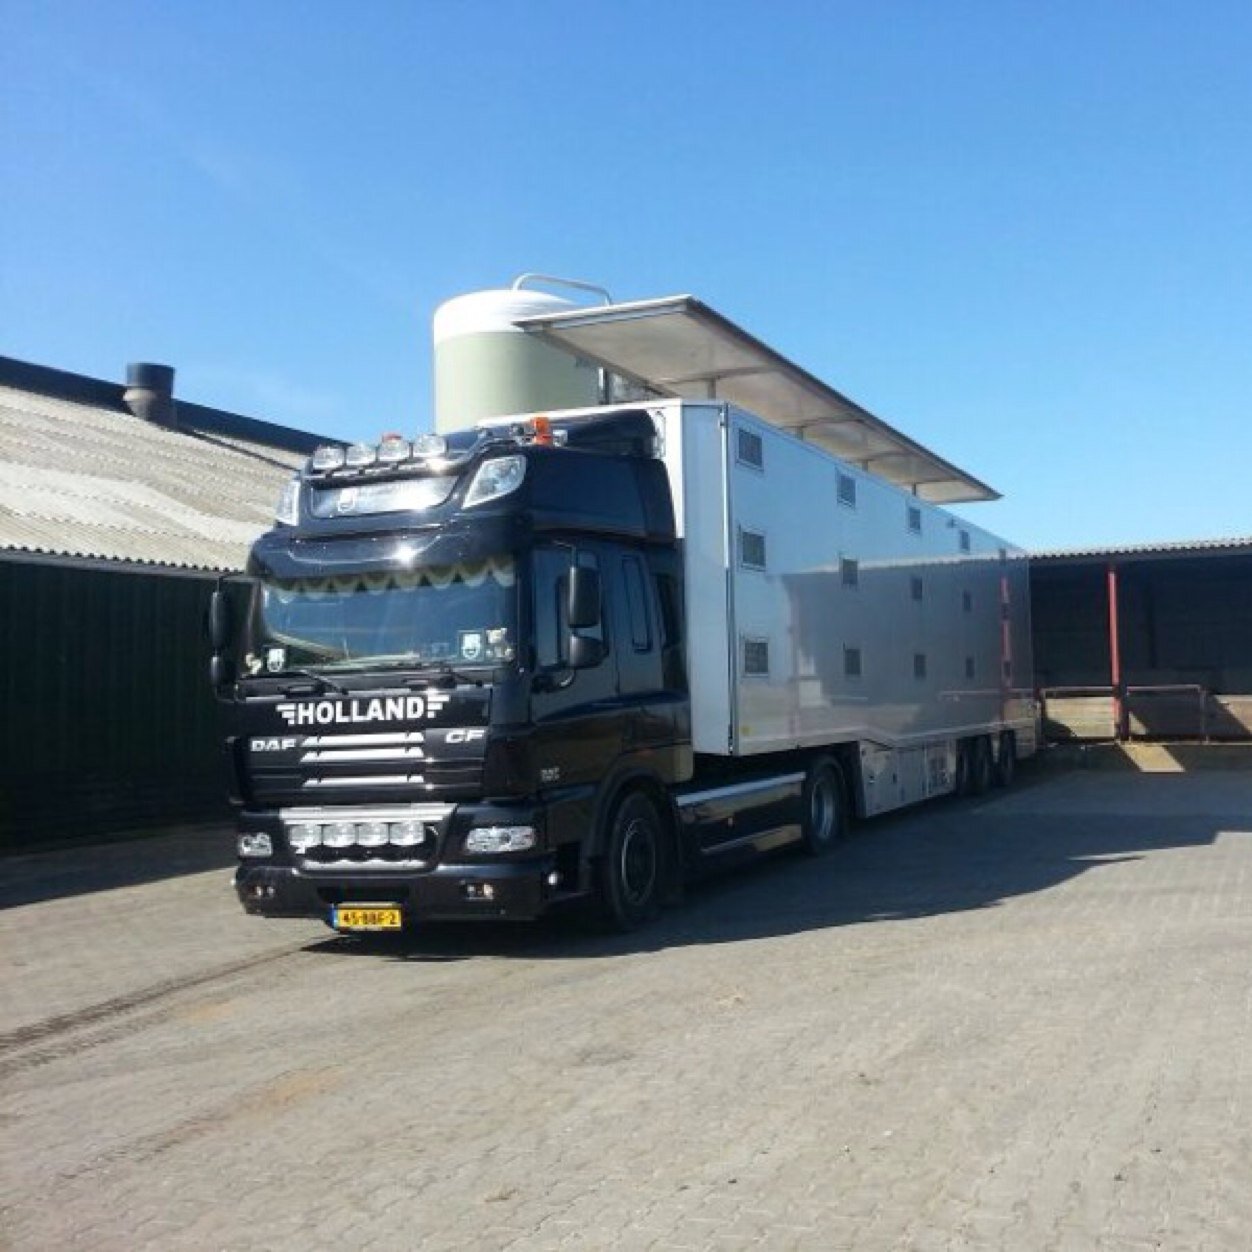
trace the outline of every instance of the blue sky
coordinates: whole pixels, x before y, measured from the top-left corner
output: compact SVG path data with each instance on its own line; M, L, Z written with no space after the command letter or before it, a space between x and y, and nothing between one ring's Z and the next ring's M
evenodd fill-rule
M536 269L596 280L624 300L690 291L936 451L1005 492L1004 502L967 507L967 516L1032 548L1252 533L1252 22L1249 3L1057 2L699 3L423 2L205 4L0 2L0 353L114 379L131 359L171 362L183 397L344 437L429 426L429 317L440 300Z

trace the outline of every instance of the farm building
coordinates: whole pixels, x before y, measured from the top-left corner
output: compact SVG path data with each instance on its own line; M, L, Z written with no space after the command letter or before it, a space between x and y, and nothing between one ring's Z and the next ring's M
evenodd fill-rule
M1252 539L1228 539L1037 553L1031 556L1031 593L1036 683L1042 698L1046 732L1050 738L1241 739L1252 737Z
M173 399L173 370L162 366L132 366L126 386L0 357L0 694L5 710L0 737L0 848L8 850L53 840L122 832L159 822L187 821L223 813L225 790L214 704L207 681L204 615L207 598L220 575L243 569L250 541L270 523L281 486L319 440L308 433Z

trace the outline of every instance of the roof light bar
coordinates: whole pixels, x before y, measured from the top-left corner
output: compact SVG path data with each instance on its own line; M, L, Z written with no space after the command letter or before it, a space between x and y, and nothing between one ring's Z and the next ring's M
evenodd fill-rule
M389 435L384 437L378 445L377 454L378 463L391 465L399 463L409 458L411 454L411 447L409 441L397 435Z

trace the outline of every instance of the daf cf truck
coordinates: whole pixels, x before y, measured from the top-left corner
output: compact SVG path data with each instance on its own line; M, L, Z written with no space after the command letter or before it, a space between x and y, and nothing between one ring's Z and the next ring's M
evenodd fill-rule
M1024 554L865 464L832 454L806 430L765 418L725 398L652 395L632 402L481 419L458 431L321 447L285 490L275 525L251 548L245 609L231 618L226 591L215 593L210 614L213 680L226 721L238 816L237 896L250 914L320 918L342 932L398 929L435 919L530 919L566 902L593 901L616 928L645 924L688 876L738 853L794 843L818 857L835 849L853 820L950 793L975 793L1006 782L1036 744ZM544 328L580 315L559 312L540 318Z

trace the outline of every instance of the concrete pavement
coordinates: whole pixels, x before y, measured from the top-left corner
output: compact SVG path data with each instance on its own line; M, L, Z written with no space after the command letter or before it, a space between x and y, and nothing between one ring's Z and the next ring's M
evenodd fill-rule
M945 801L869 824L826 862L787 856L699 887L646 934L610 940L558 922L523 928L442 928L399 941L341 941L317 925L245 918L228 891L225 836L192 832L130 851L149 866L127 869L113 849L24 858L0 895L5 968L0 985L0 1238L15 1249L250 1248L1247 1249L1252 1230L1252 774L1134 775L1083 773L1052 777L982 801Z

